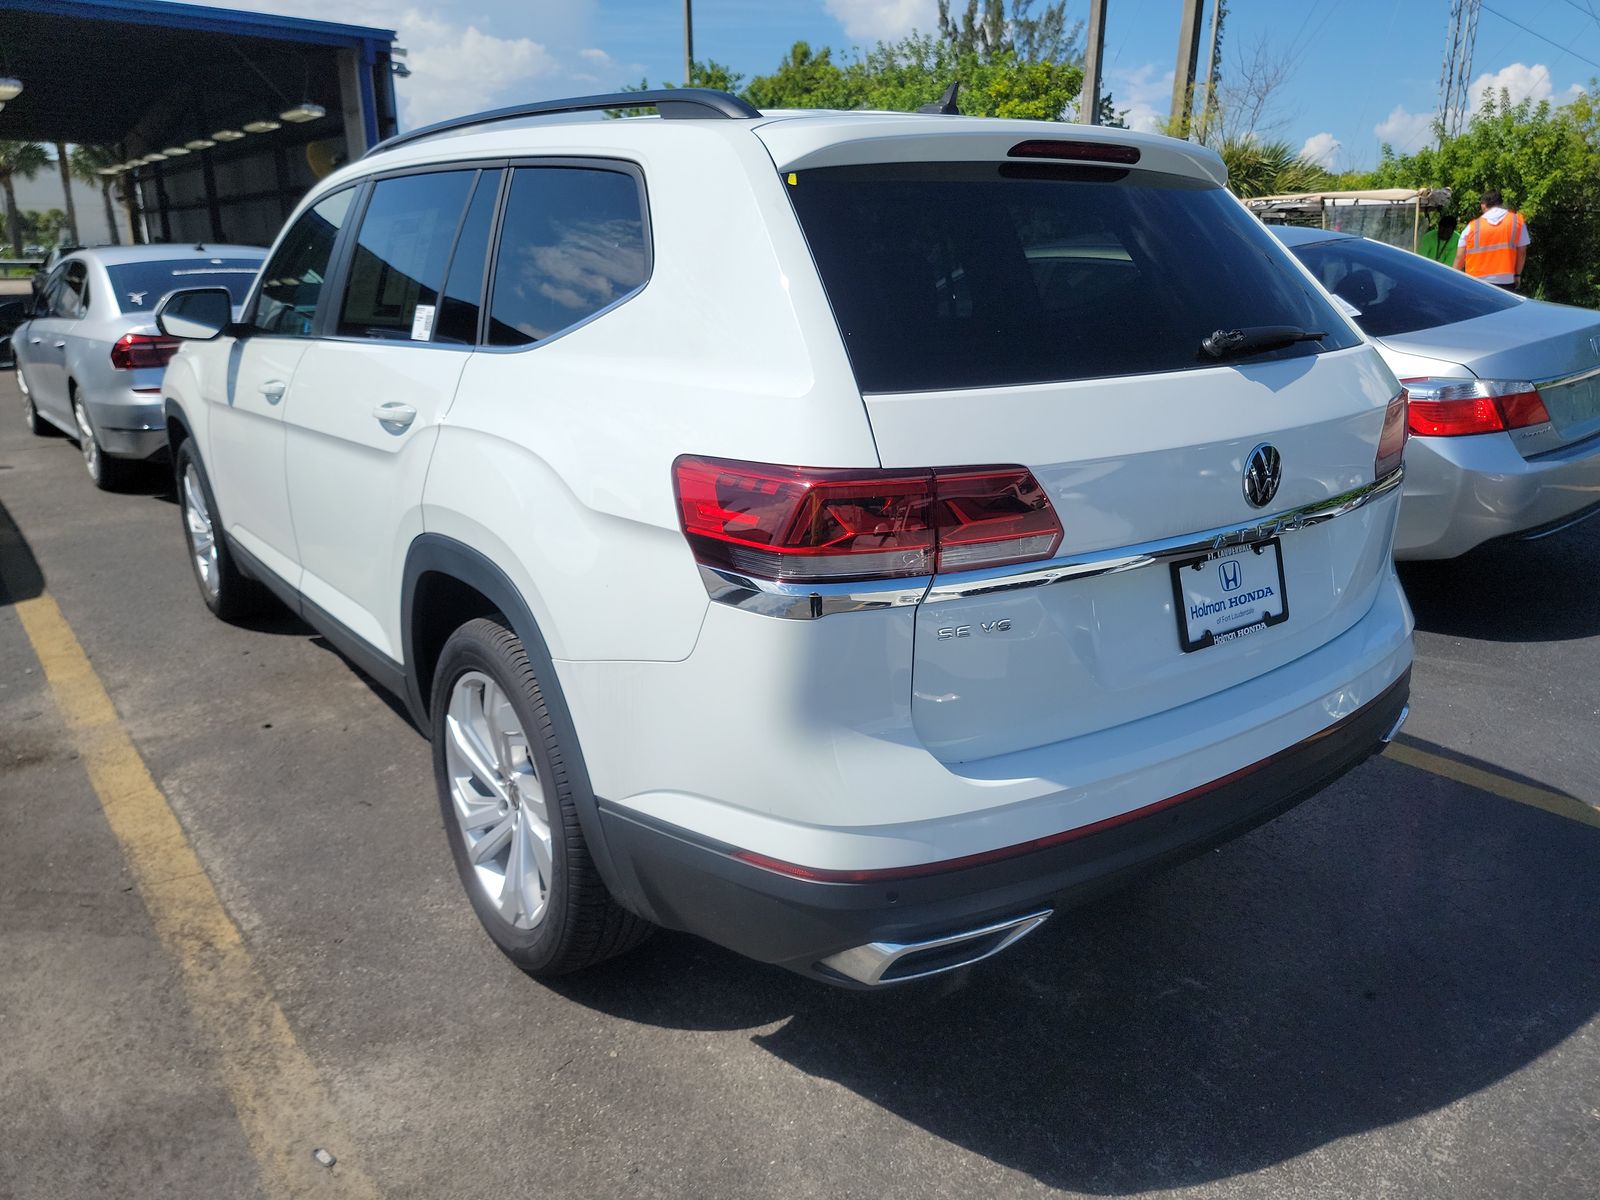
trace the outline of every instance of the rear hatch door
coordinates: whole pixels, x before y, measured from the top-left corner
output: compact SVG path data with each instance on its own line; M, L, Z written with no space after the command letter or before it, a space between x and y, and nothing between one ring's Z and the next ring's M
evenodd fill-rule
M913 687L915 721L923 742L944 761L964 761L1072 738L1216 695L1309 652L1348 629L1369 609L1388 564L1394 505L1373 503L1309 528L1260 531L1262 520L1305 506L1330 505L1370 487L1394 378L1304 272L1235 200L1204 175L1053 161L863 162L789 173L789 189L839 323L885 468L1023 463L1043 486L1063 527L1053 583L1028 577L1036 563L940 575L917 613ZM1201 342L1216 330L1292 327L1316 337L1219 360L1202 353ZM1282 473L1273 494L1247 496L1245 469L1259 446L1271 446ZM1150 543L1202 543L1181 568L1146 558Z

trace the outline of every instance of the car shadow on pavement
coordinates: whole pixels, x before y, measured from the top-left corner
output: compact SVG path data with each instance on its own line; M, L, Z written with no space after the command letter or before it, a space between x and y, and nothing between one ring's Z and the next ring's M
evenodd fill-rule
M1226 1180L1460 1101L1531 1064L1600 1012L1600 911L1591 902L1600 878L1600 831L1455 785L1387 759L1376 759L1307 804L1240 840L1088 907L1060 915L1004 956L941 982L869 994L843 992L743 960L691 938L665 933L616 964L552 985L567 997L626 1020L681 1029L751 1029L753 1041L794 1068L841 1085L926 1131L1053 1186L1104 1195Z
M1400 575L1420 631L1495 642L1535 642L1579 639L1600 634L1600 595L1594 584L1600 569L1600 516L1570 530L1530 542L1493 543L1454 560L1399 563Z
M44 592L44 580L43 573L28 543L3 503L0 503L0 607L35 598Z

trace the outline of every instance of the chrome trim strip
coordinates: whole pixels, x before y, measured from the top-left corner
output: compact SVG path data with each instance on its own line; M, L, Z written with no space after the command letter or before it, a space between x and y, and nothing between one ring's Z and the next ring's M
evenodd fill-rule
M868 987L874 987L920 979L965 967L999 953L1033 931L1051 915L1053 910L1046 909L985 926L942 937L909 943L875 942L842 951L822 960L819 964ZM901 960L912 954L999 936L999 940L983 952L924 971L909 973L885 980L884 976Z
M835 583L831 584L782 582L748 577L726 569L700 564L700 574L711 600L763 615L792 619L812 619L837 613L912 606L922 602L932 578L924 576L880 582Z
M879 582L816 583L782 582L750 577L727 569L699 564L700 576L712 601L764 615L790 619L813 619L839 613L914 606L920 603L935 603L1141 568L1162 561L1199 555L1230 546L1262 541L1353 512L1401 486L1403 468L1375 483L1317 502L1247 523L1120 548L1058 558L1047 561L930 577L924 576Z
M1533 385L1536 390L1561 387L1584 381L1600 375L1600 367L1594 367L1563 376L1542 380L1533 380Z
M1057 558L1044 563L990 569L935 577L924 602L932 604L1142 568L1158 562L1202 555L1234 545L1251 544L1340 517L1361 508L1400 486L1404 468L1374 483L1318 502L1275 514L1258 522L1215 528L1199 533L1157 540L1118 549Z
M1386 746L1393 742L1409 715L1409 704L1404 704L1401 709L1393 724L1381 739L1382 744Z

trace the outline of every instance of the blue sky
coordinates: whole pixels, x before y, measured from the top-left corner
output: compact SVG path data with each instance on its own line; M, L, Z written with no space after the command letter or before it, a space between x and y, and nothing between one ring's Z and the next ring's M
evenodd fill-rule
M224 5L397 28L414 74L399 84L402 114L410 125L508 102L611 89L647 77L654 82L682 76L681 0L436 0L426 6L370 0L221 0ZM1374 165L1382 140L1409 150L1427 143L1427 123L1435 107L1450 0L1230 0L1224 61L1229 69L1255 47L1290 58L1291 70L1267 119L1267 133L1285 138L1336 169ZM843 52L934 24L935 0L694 0L696 57L720 60L748 77L771 70L797 39ZM1473 72L1475 83L1508 88L1514 98L1563 100L1600 72L1600 0L1499 0L1481 10ZM1108 0L1105 81L1119 107L1130 107L1136 126L1164 116L1169 105L1180 6L1177 0ZM1073 0L1068 11L1076 20L1086 16L1088 0Z

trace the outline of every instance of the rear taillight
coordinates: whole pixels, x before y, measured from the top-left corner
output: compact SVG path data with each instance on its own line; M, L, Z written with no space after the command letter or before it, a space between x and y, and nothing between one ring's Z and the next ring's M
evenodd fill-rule
M178 339L158 335L130 333L124 335L111 347L111 360L113 367L120 370L128 370L165 367L181 345Z
M683 530L699 562L766 579L801 582L836 582L931 575L1050 558L1063 534L1049 499L1029 470L1018 466L901 470L800 468L684 456L673 467Z
M1550 418L1541 398L1531 383L1523 381L1468 380L1422 378L1402 380L1409 400L1409 429L1414 434L1424 436L1456 436L1498 432L1546 423Z
M1375 461L1375 480L1382 480L1397 471L1402 465L1404 448L1408 434L1408 401L1407 392L1403 390L1388 403Z

